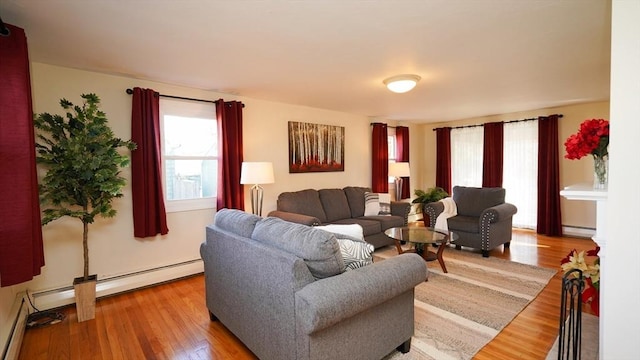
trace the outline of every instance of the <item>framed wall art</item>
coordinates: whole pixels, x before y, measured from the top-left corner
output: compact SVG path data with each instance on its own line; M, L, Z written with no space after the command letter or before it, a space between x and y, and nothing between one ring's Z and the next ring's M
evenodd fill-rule
M345 128L340 126L336 126L289 121L288 123L289 143L289 173L323 172L344 171L344 138Z

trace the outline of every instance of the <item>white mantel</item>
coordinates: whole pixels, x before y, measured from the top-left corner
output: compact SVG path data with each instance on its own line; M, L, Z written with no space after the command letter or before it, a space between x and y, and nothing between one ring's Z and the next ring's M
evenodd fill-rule
M607 189L594 189L592 184L588 183L582 183L569 186L560 191L560 195L570 200L596 201L596 232L592 239L600 246L600 258L606 253L606 237L607 231L606 226L607 218L606 214L607 200L608 193ZM602 258L601 260L601 268L602 266Z
M566 187L560 191L560 195L570 200L596 201L596 232L592 239L600 248L599 256L600 258L600 278L603 279L603 274L606 270L606 254L607 232L607 203L608 193L607 189L594 189L592 184L586 183L582 183ZM604 359L603 349L604 331L603 327L604 311L604 296L600 296L600 306L599 320L599 359ZM604 294L604 282L600 282L600 294Z

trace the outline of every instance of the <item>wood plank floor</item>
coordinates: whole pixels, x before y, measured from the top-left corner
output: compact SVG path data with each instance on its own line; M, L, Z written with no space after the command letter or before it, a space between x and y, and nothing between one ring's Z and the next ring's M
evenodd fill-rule
M204 279L202 274L184 279L148 288L104 298L97 300L96 320L78 323L73 306L60 309L68 316L60 323L26 331L19 358L25 360L46 359L255 359L254 355L220 323L209 320L204 298ZM557 335L562 273L558 273L536 299L520 314L490 343L479 352L474 359L544 359ZM492 251L489 255L518 262L550 268L559 269L560 260L572 249L587 250L595 246L592 240L565 237L559 238L539 236L529 231L515 230L510 248L503 251L502 247ZM437 262L431 262L429 266L438 266Z

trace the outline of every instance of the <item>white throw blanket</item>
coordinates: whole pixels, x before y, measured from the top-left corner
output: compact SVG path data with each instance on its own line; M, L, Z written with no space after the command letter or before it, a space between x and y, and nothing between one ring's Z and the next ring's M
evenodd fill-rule
M457 215L457 207L451 196L441 200L440 201L444 204L444 209L442 213L437 217L435 224L436 229L448 230L447 218Z

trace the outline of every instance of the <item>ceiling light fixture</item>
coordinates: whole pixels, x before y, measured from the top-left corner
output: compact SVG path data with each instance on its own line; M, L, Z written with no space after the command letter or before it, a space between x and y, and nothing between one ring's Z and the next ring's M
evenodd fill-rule
M387 87L391 91L397 93L404 93L409 91L413 89L421 78L420 76L411 74L404 74L391 77L384 80L383 82Z

